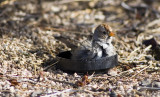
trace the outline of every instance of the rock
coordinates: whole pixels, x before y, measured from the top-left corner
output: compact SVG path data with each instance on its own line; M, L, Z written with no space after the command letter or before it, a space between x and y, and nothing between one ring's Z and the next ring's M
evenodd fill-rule
M34 91L31 95L31 97L36 97L43 92L39 90L36 91Z
M115 92L111 90L111 92L109 96L112 97L117 97Z
M142 82L141 80L140 86L149 86L151 83L151 79L147 78L145 78Z
M156 38L152 38L148 40L144 40L143 43L143 44L147 46L152 45L152 49L151 47L152 50L153 55L154 53L154 57L156 60L160 60L160 46L156 40L154 39Z
M145 56L145 59L148 60L154 60L154 57L150 56L152 55L149 55Z
M160 82L156 81L155 80L152 84L153 87L160 88Z
M110 69L109 69L107 74L111 76L116 76L117 74L117 68L112 68Z

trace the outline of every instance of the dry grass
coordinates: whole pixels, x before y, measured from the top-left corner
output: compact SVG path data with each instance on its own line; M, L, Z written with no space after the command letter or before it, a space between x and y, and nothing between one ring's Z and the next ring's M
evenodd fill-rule
M106 96L117 95L118 97L125 96L149 96L151 97L160 95L159 88L152 89L156 87L143 88L140 83L144 81L144 79L148 79L152 82L156 81L160 82L160 62L153 59L154 57L151 51L151 46L145 46L142 44L143 40L149 39L154 36L158 43L160 40L159 28L160 26L159 18L151 10L147 10L148 14L145 16L140 17L137 13L126 10L121 6L121 0L108 0L104 1L94 0L91 1L87 0L68 0L68 3L64 0L60 2L56 1L34 0L7 0L0 3L0 96L65 96ZM57 37L62 37L66 41L68 41L76 46L81 45L76 41L85 41L92 34L92 30L97 24L107 22L114 30L117 34L114 41L114 44L117 49L117 52L119 56L119 65L115 69L118 75L114 76L110 76L105 73L103 74L96 74L88 75L91 82L81 87L77 87L75 83L81 79L84 75L79 73L69 74L60 70L56 70L54 65L57 61L55 59L57 54L62 51L71 50L62 40L58 40ZM151 8L152 9L156 9L157 12L160 12L159 0L155 0ZM127 2L130 4L139 5L138 4L131 2ZM144 2L138 1L142 4Z

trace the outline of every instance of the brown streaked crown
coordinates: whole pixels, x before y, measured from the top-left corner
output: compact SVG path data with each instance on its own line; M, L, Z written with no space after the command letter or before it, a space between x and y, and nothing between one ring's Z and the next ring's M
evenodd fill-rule
M104 23L102 25L101 23L102 27L103 25L106 30L107 31L110 33L107 35L111 36L114 36L115 35L112 31L112 29L108 24Z
M114 33L113 33L111 28L108 24L104 23L96 27L94 34L93 38L94 36L94 39L99 39L97 38L104 39L108 37L113 36L114 36Z

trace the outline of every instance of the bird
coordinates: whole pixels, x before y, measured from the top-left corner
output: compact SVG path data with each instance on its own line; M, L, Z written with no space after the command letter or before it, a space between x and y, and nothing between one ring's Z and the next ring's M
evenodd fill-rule
M92 46L93 50L92 51L97 54L97 57L100 58L104 56L111 56L116 54L116 52L114 46L112 44L113 37L115 34L113 32L111 27L107 24L102 24L98 26L95 30L93 36L92 42Z
M106 56L111 56L116 54L116 51L113 45L112 44L112 40L114 35L115 35L112 30L112 29L108 24L104 23L99 25L95 28L92 38L92 40L86 45L84 45L78 48L73 51L72 52L72 59L87 60L95 59L99 59Z

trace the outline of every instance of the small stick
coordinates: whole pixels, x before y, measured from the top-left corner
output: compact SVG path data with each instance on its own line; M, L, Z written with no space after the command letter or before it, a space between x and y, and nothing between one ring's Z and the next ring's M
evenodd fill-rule
M38 65L34 64L34 74L36 75L37 74L36 70L37 66Z
M63 93L68 93L66 92L70 93L68 92L75 92L79 90L67 89L62 91L59 92L59 91L55 93L51 94L43 95L45 96L39 96L42 97L51 97L59 95Z
M48 45L45 43L44 45L46 46L49 52L54 59L54 57L56 55L54 55Z
M93 92L89 90L83 90L83 91L91 94L95 96L99 96L97 95L102 93L104 92Z
M94 71L91 76L88 77L88 79L92 79L95 73Z
M148 24L147 25L146 27L148 28L158 24L159 26L160 24L160 19L155 19L157 20L154 20Z
M132 76L131 78L135 77L137 75L151 66L153 64L149 64L151 65L147 66L141 70L137 73Z
M150 45L146 47L143 52L139 55L138 59L140 59L144 56L146 56L145 53L146 52L150 50L152 46Z
M140 50L140 47L138 47L138 48L131 52L129 56L128 55L127 60L130 60L132 56L136 53L136 51Z
M150 87L140 87L140 90L144 90L145 89L154 91L152 90L160 90L160 88Z
M4 0L4 1L0 3L0 6L7 5L7 4L15 2L17 0Z
M62 4L74 2L85 1L91 1L89 0L63 0L58 3L61 4Z
M51 67L59 62L59 60L57 61L51 65L48 66L44 68L44 71Z

